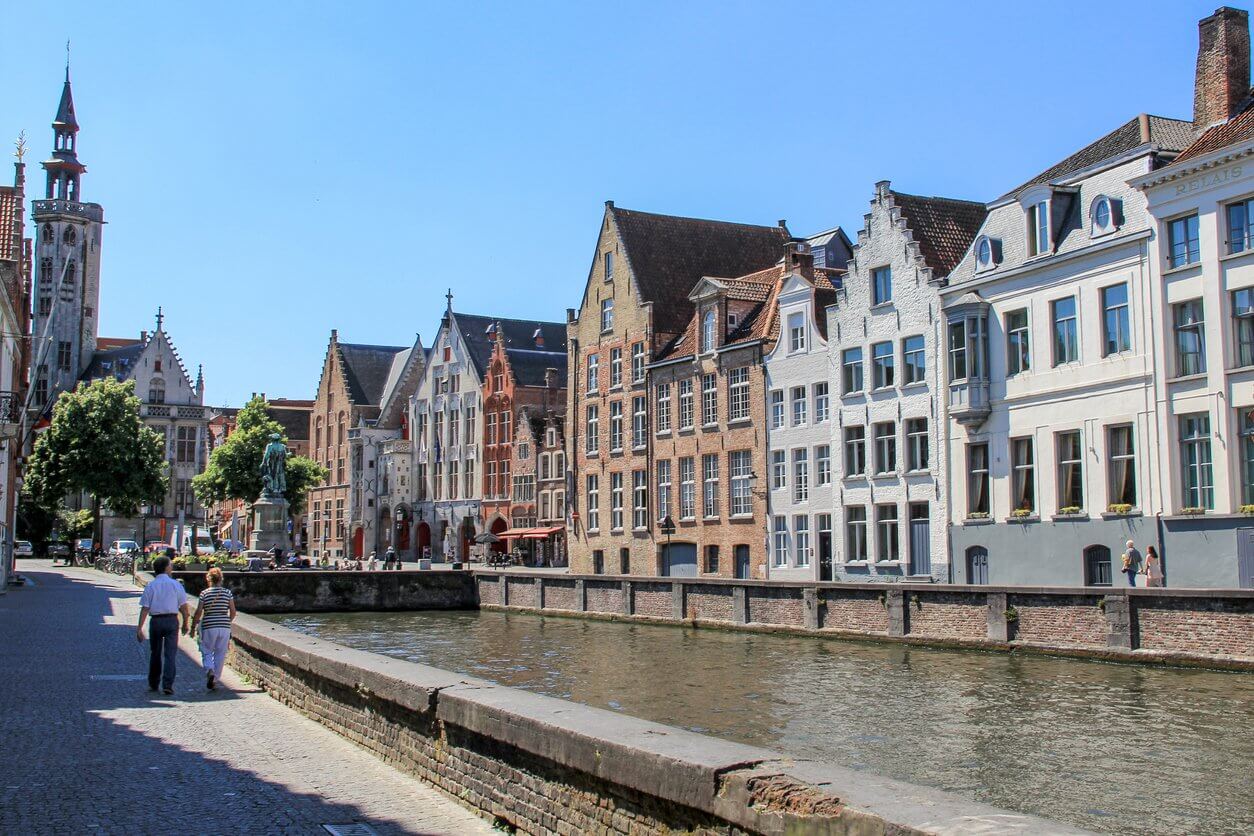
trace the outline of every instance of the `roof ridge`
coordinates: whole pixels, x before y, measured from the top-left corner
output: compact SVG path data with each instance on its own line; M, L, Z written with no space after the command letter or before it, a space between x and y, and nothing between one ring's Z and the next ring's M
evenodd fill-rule
M612 212L646 216L676 220L697 222L729 227L735 227L751 229L779 229L786 228L779 225L756 224L741 222L720 220L682 215L674 215L621 208L623 207L611 206Z
M983 201L960 198L955 198L932 195L922 195L898 191L890 188L888 192L896 197L904 197L930 201L939 201L965 204L983 207L988 205Z
M454 312L454 316L458 318L472 318L521 324L544 324L562 327L566 326L565 322L550 320L504 317L465 313Z

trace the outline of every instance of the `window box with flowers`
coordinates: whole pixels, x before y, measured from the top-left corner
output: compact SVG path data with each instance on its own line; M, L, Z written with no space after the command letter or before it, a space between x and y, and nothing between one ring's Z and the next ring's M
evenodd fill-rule
M1023 523L1038 522L1040 518L1032 509L1022 508L1013 510L1007 522Z
M1200 516L1206 514L1206 509L1195 506L1180 508L1179 514L1182 516Z
M1245 515L1250 516L1254 516L1254 504L1242 504L1238 509L1239 513Z

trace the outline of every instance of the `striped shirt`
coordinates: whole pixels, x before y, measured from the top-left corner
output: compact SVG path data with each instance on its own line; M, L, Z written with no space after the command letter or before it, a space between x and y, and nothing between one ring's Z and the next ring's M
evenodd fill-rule
M233 595L230 590L221 586L209 588L202 592L199 599L203 610L201 629L230 628L231 624L230 611L230 603L233 599Z

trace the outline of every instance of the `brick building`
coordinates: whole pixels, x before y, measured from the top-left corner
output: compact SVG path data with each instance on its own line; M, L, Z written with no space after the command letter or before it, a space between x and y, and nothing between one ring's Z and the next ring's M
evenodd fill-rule
M538 323L502 320L492 324L492 352L482 390L484 410L484 497L481 514L485 529L499 536L508 531L521 531L518 521L529 520L535 527L536 501L534 473L535 449L531 419L549 415L562 416L565 412L567 364L565 327L560 323ZM513 466L518 443L527 445L527 456L519 456L522 464L531 468L530 481ZM508 545L503 541L494 547L502 552Z
M348 432L364 420L378 418L382 395L396 355L404 351L404 347L340 343L336 329L332 331L310 419L311 457L329 470L325 483L310 490L308 514L311 522L308 533L312 557L323 560L361 554L364 544L364 528L356 527L356 540L350 540L349 517L351 449Z
M696 301L689 297L703 276L745 276L778 264L790 235L784 225L766 227L660 215L621 209L607 202L584 295L578 310L568 310L570 377L566 428L568 455L575 474L569 541L571 569L577 572L607 571L654 575L667 571L696 571L695 563L663 562L661 547L665 539L649 509L648 481L656 475L652 466L654 410L650 365L662 356L677 357L675 346L692 327ZM732 573L730 553L719 574Z
M25 337L29 332L31 241L25 234L25 168L20 148L12 186L0 186L0 594L4 594L11 569L20 460L26 447L24 414L21 407L27 392L26 374L29 346Z

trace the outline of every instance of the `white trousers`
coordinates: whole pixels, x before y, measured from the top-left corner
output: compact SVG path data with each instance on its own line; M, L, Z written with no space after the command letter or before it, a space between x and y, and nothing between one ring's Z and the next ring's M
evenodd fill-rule
M212 671L216 679L220 679L226 659L231 633L230 628L212 628L200 630L200 647L204 672Z

